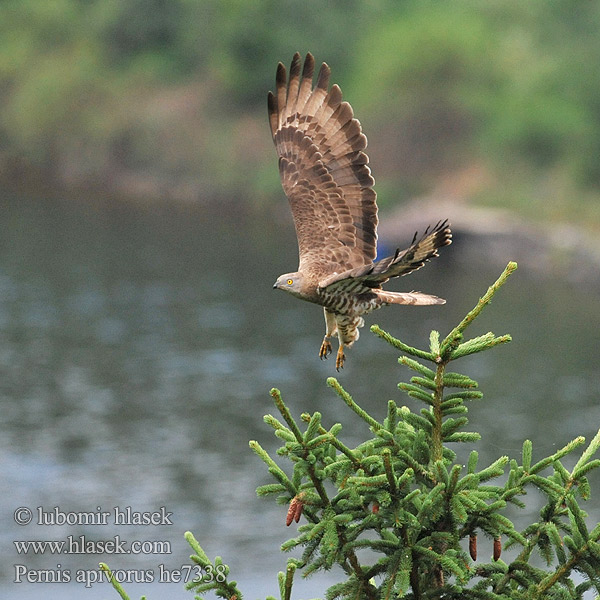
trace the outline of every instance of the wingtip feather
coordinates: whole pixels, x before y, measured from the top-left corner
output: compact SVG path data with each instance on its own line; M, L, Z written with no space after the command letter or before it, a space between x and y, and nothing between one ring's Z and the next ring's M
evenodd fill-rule
M303 60L297 51L293 56L288 73L282 63L277 64L276 91L268 96L269 118L278 155L287 157L293 161L300 157L297 168L307 172L310 180L325 194L329 195L335 207L348 222L337 234L349 234L343 245L352 248L344 259L348 266L370 264L375 257L377 214L376 196L373 190L374 180L368 165L368 156L362 152L366 146L366 140L358 121L354 120L351 105L342 101L342 94L338 85L333 85L329 90L331 70L326 62L321 63L314 85L315 59L309 51ZM291 182L296 173L289 169L285 161L281 161L279 167L284 189L288 195L294 187Z
M303 79L308 78L312 79L314 72L314 67L315 63L313 55L309 51L306 55L303 68L302 75Z
M316 87L322 89L326 91L329 85L329 81L331 72L331 70L327 63L323 62L320 68L317 80L317 84Z
M281 85L286 85L287 75L285 66L282 62L278 62L276 74L276 81L278 89Z

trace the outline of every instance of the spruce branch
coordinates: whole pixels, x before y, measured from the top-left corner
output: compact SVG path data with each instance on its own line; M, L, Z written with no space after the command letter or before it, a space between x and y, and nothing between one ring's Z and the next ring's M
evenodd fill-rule
M478 317L517 266L512 262L459 324L441 341L438 331L431 331L428 351L413 348L374 325L373 332L406 355L399 358L399 364L415 374L397 386L421 407L415 411L388 400L386 417L380 424L332 377L326 383L369 428L372 435L354 447L341 441L342 425L324 426L321 412L303 413L297 421L275 387L270 393L283 420L268 415L264 418L281 444L276 455L292 462L293 475L288 475L255 440L249 445L266 465L275 482L257 487L258 496L277 496L276 502L287 505L286 525L297 523L297 534L282 544L282 551L301 550L301 559L288 559L286 570L278 575L280 600L291 600L294 573L301 569L304 576L339 565L347 578L327 589L326 600L435 599L521 600L580 599L587 589L600 590L600 525L590 526L579 501L591 497L589 477L600 465L600 459L594 457L600 447L600 431L586 447L570 472L560 461L586 442L579 436L549 456L534 461L532 442L524 440L519 459L502 456L481 468L477 451L471 448L467 466L458 461L450 443L473 444L481 435L466 430L469 401L484 397L475 380L449 366L454 361L511 341L509 334L497 337L491 332L464 341L464 330ZM198 593L211 592L229 600L242 600L235 582L227 581L229 571L218 556L211 562L191 534L185 534L194 552L192 560L206 570L221 569L222 581L196 581L188 586ZM538 517L520 532L505 512L508 505L525 510L528 489L539 489L546 499ZM478 562L477 532L491 536L491 560ZM570 578L574 570L586 578L577 586ZM516 556L502 555L503 537ZM545 561L544 569L533 563L535 553ZM124 591L115 585L123 600L129 600Z
M442 361L437 364L434 380L433 406L432 407L434 423L432 430L432 460L435 462L443 459L443 416L442 403L444 399L444 388L446 384L445 375L446 362Z
M493 297L499 289L506 281L511 274L517 269L517 262L509 262L506 268L497 280L489 287L487 291L479 300L477 304L465 317L446 337L442 342L440 348L440 355L443 361L446 357L448 351L452 352L451 346L461 336L464 331L482 311L488 303L490 303Z
M466 342L459 344L451 353L451 359L454 360L462 357L489 349L497 345L512 341L512 337L507 334L497 337L493 333L489 332L483 336L471 339Z
M280 592L280 596L281 600L290 600L293 582L293 578L297 567L297 563L294 559L290 559L287 564L286 573L279 572L278 576Z
M353 451L339 440L337 436L342 427L340 424L336 424L328 431L323 427L319 425L318 433L337 450L346 455L356 468L360 468L360 462ZM309 422L312 417L306 413L302 413L301 417L305 422Z
M542 470L553 463L559 460L576 449L579 446L586 442L584 436L579 436L567 444L552 455L541 460L531 467L529 471L530 474L535 474ZM581 458L575 466L576 469L581 460Z
M325 568L329 568L337 561L346 572L354 574L361 584L368 598L374 598L374 588L368 581L364 580L364 574L357 557L353 550L348 550L344 556L340 556L340 546L344 546L348 542L340 524L335 519L335 515L321 477L316 467L318 460L314 453L313 436L320 432L321 426L321 413L315 413L309 418L306 432L302 434L278 390L273 387L271 394L277 407L298 441L301 448L300 452L305 462L306 473L319 497L323 508L323 514L326 518L318 523L313 535L318 532L321 538L320 547L322 561L320 565ZM328 382L353 410L367 421L375 430L383 427L356 404L335 379L331 378ZM281 472L269 456L255 441L253 448L269 466L269 470L281 481ZM304 574L311 572L310 565ZM316 569L316 563L312 563L312 569ZM298 499L296 493L293 499ZM288 515L288 524L291 522Z
M440 353L439 332L433 329L430 334L430 352L433 357L439 357Z
M298 442L302 442L303 438L302 434L285 403L283 402L280 391L276 388L271 388L270 394L274 401L277 407L280 412L296 438Z
M435 376L435 371L432 370L418 362L417 361L404 356L401 356L398 360L399 363L408 367L422 374L426 378L433 381Z
M370 329L371 331L401 351L416 357L428 360L436 360L433 354L429 352L423 351L405 344L400 340L394 337L380 328L379 325L373 324Z
M573 473L572 477L575 479L579 479L579 474L581 470L585 468L586 464L590 461L592 456L597 452L600 447L600 430L599 430L579 459L573 469ZM577 438L578 440L584 438Z
M372 427L374 431L381 429L382 425L359 406L347 392L343 388L339 383L336 378L330 376L327 380L327 384L335 390L338 395L352 410Z
M127 594L124 589L114 576L112 571L106 563L100 562L99 565L100 569L105 573L109 581L113 587L121 597L124 600L131 600ZM141 600L146 600L145 596L142 596Z
M292 496L296 495L297 491L292 482L285 473L273 460L257 441L251 440L249 443L250 448L267 464L269 471L288 491Z
M237 587L237 581L228 581L229 567L223 563L222 559L218 556L212 561L209 560L206 554L192 533L188 531L183 535L194 552L189 558L200 567L201 574L184 585L187 590L193 590L199 594L210 591L214 592L216 596L228 600L242 600L242 593Z

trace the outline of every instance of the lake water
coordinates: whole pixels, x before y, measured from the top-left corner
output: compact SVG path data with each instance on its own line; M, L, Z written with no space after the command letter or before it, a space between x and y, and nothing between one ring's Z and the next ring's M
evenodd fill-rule
M426 268L395 284L392 289L418 289L448 298L445 307L389 307L369 316L359 342L347 353L346 368L337 376L332 359L321 362L316 355L325 329L321 309L271 289L278 274L297 269L296 247L291 219L283 207L275 216L251 217L237 214L233 203L214 208L50 200L4 194L0 201L0 422L2 539L0 597L118 598L105 582L86 589L83 583L13 583L16 565L59 572L94 571L101 559L112 567L171 571L189 563L189 550L182 533L191 529L210 557L221 555L248 598L277 593L276 572L286 567L278 546L295 532L285 527L285 508L255 496L255 487L270 481L264 465L247 446L252 438L273 452L277 442L261 417L275 411L268 390L278 386L295 415L320 410L326 427L338 421L345 425L340 438L352 446L368 433L324 382L335 374L359 404L382 420L389 399L420 409L398 391L396 383L412 375L398 366L396 351L368 332L374 322L411 345L426 347L431 328L446 333L465 315L510 260L521 260L516 246L513 254L477 260L483 239L460 237ZM548 455L579 434L591 439L600 425L600 377L596 362L599 343L600 290L598 273L592 270L587 286L519 268L468 333L512 333L513 343L461 361L455 368L477 379L486 398L470 407L470 429L482 432L481 465L503 454L518 458L525 437L534 441L534 459ZM170 542L171 554L73 555L17 554L13 540L61 540L82 535L90 539L157 540ZM115 508L154 512L165 506L173 525L114 525L112 517L106 526L35 525L37 507L47 511L113 513ZM181 587L125 584L132 597L191 597ZM322 596L326 585L336 580L335 573L298 583L296 598ZM587 507L594 524L600 515L599 473L590 476L596 494ZM12 516L19 506L34 510L34 522L19 527Z

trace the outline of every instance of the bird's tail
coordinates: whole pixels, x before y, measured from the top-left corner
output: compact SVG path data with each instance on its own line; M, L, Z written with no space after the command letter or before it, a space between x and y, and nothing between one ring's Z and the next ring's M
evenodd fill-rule
M381 302L385 304L423 305L436 305L445 304L446 300L432 295L425 294L418 292L410 292L406 293L400 292L387 291L379 289L380 290L373 290L377 295Z

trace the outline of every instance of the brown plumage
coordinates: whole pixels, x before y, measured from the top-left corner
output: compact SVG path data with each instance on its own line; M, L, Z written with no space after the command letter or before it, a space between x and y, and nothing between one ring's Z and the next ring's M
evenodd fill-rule
M375 263L378 219L374 182L365 152L367 141L349 103L343 102L340 88L336 84L329 88L330 68L323 62L313 88L314 58L309 52L301 69L301 56L297 52L293 58L288 79L284 65L279 62L276 78L276 92L268 94L268 109L270 126L279 159L279 170L283 188L290 202L299 246L299 271L280 276L274 286L300 298L324 306L326 333L318 355L325 359L331 351L330 337L337 334L340 343L335 366L340 370L345 360L344 347L350 347L359 337L358 329L364 324L361 316L387 304L443 304L445 300L416 292L405 293L384 291L380 286L391 278L412 272L437 255L437 249L451 243L451 232L447 221L441 222L417 240L416 233L409 247Z

